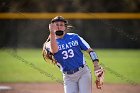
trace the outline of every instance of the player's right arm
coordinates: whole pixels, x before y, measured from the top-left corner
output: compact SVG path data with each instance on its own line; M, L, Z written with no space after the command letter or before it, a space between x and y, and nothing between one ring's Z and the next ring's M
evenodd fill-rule
M52 24L49 24L50 36L50 41L51 51L53 54L57 52L58 52L58 46L56 41L55 32L56 27L54 23L50 23Z

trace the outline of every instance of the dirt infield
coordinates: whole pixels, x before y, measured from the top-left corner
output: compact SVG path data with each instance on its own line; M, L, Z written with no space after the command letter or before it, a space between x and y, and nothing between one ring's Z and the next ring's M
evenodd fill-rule
M63 85L62 84L54 83L0 83L0 86L8 86L12 88L13 89L5 90L0 89L0 93L64 93L63 89ZM101 90L97 90L95 87L95 85L93 85L93 93L140 93L140 85L134 86L130 85L114 84L104 84L104 87L102 91Z

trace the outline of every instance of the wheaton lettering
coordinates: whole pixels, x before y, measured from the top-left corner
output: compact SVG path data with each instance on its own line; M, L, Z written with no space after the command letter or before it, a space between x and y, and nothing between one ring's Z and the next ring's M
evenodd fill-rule
M78 46L78 41L76 40L74 41L72 41L65 44L57 45L59 46L59 50L62 50L70 48L74 46Z

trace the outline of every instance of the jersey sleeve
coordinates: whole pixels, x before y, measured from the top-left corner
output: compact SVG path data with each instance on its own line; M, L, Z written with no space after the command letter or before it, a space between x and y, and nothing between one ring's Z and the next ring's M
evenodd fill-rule
M77 34L78 38L78 41L81 49L86 51L86 50L90 48L90 46L83 38L78 35Z

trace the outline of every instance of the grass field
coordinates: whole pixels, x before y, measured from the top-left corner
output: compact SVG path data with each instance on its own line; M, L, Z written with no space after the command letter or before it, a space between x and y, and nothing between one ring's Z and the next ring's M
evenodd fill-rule
M62 77L61 73L58 68L54 65L49 63L51 61L48 61L48 63L45 62L42 57L41 49L18 49L18 50L11 52L13 50L6 50L8 51L0 50L0 82L51 82L62 81ZM121 50L107 49L96 49L96 51L100 59L100 61L106 69L105 72L105 82L108 83L126 83L135 82L140 84L140 72L139 68L140 64L140 50L127 50L119 49ZM91 61L90 58L87 53L85 53L86 57L86 62L87 60L88 65L92 71L93 76L93 80L94 78L93 66Z

